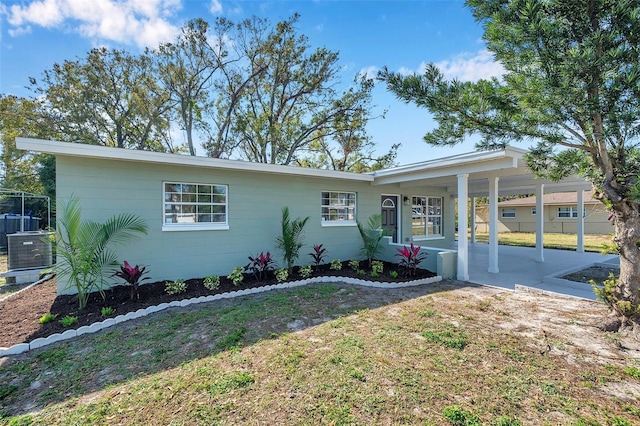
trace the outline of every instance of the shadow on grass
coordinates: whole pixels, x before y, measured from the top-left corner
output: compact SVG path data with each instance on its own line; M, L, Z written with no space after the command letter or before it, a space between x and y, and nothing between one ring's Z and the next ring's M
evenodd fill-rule
M317 284L195 305L182 308L174 308L121 324L92 335L86 335L10 358L5 358L0 368L0 388L0 419L36 411L49 405L90 394L127 381L177 367L193 360L214 356L226 351L249 346L262 340L271 339L352 314L365 309L374 309L431 294L476 285L455 281L444 282L404 288L384 289L337 283L333 284Z

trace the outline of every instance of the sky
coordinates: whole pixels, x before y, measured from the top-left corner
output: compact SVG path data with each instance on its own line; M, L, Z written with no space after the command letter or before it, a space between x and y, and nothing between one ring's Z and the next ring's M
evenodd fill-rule
M435 63L448 77L468 81L502 75L502 67L491 58L482 39L482 26L476 22L462 0L377 0L296 0L292 1L226 0L0 0L0 93L28 97L33 93L26 88L30 77L38 78L57 63L84 57L91 48L103 46L139 53L146 47L157 47L160 42L173 41L181 26L190 19L201 18L212 23L216 17L225 17L235 22L254 16L267 18L274 24L290 17L295 13L301 14L296 28L306 36L312 49L323 47L339 53L342 82L347 86L357 73L372 76L383 67L406 74L421 73L426 63ZM427 110L398 100L378 81L373 92L374 116L386 111L385 118L372 120L367 129L379 154L385 154L393 143L402 143L397 159L399 164L407 164L474 150L474 141L467 141L455 147L431 147L422 140L424 134L436 126Z

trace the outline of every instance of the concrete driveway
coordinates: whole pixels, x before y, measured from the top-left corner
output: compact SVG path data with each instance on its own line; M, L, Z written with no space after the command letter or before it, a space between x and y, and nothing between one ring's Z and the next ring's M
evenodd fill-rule
M559 279L557 277L600 263L617 265L617 255L604 255L597 253L576 253L576 251L544 249L544 262L535 261L535 248L519 247L500 245L498 249L499 270L497 274L488 272L489 258L489 248L488 244L477 243L469 245L469 281L474 283L499 287L513 290L516 284L577 297L595 300L591 285Z

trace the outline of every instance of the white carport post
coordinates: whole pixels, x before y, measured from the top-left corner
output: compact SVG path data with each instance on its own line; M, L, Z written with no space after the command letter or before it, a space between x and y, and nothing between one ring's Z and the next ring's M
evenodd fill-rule
M471 231L471 235L470 242L473 244L477 243L476 242L476 207L475 205L476 201L475 197L471 197L470 201L471 203L471 210L470 215L471 221L470 225Z
M489 262L488 273L499 273L498 260L498 187L499 177L489 178Z
M540 262L544 262L543 246L544 224L544 185L541 183L537 183L536 186L536 261Z
M469 281L468 266L468 210L467 206L468 200L468 174L457 174L458 198L458 237L457 260L457 280Z
M577 216L577 253L584 253L584 192L581 188L577 192Z

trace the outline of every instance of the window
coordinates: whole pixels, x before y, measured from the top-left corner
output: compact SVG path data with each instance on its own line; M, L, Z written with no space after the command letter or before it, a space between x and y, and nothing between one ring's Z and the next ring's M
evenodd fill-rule
M323 225L356 225L356 193L352 192L337 192L323 191L321 194L321 219Z
M163 190L164 194L163 230L208 229L228 229L227 214L228 207L227 202L228 187L226 185L165 182Z
M412 235L416 237L423 237L427 238L434 237L439 237L443 236L442 217L443 197L412 196Z
M536 207L532 207L531 210L531 215L536 215Z
M516 209L514 208L502 208L501 211L501 217L504 218L516 218Z
M577 207L558 207L558 218L577 218L578 216L578 212ZM586 217L586 211L583 211L583 217Z

